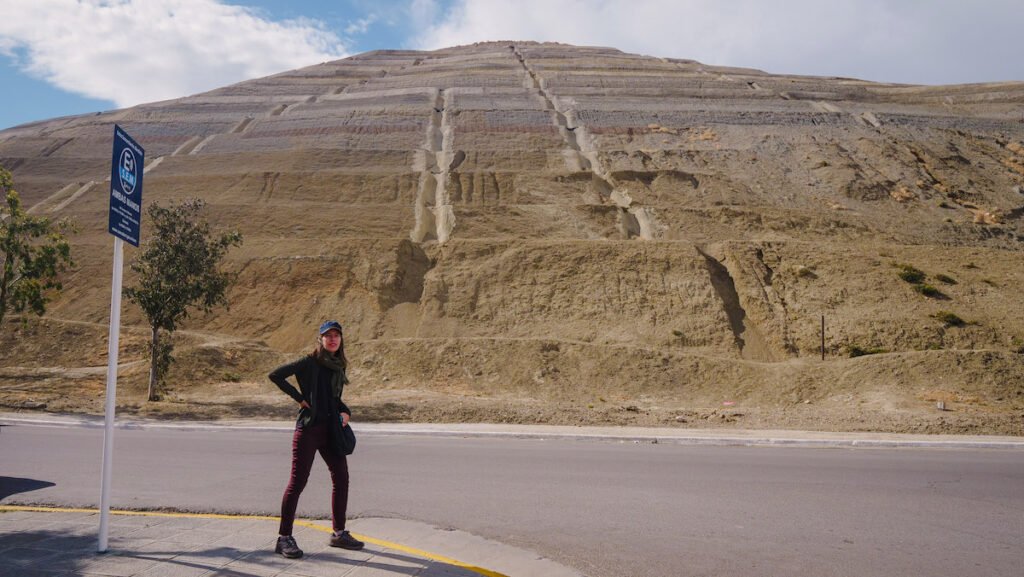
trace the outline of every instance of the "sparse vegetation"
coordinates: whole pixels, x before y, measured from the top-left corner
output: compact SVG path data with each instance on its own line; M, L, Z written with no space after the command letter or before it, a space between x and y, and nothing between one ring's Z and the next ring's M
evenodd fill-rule
M954 313L947 311L940 311L933 314L930 316L942 322L948 327L961 327L967 324L963 319Z
M801 278L806 278L815 279L819 277L814 271L809 268L805 266L798 266L796 270L797 276Z
M915 291L929 298L946 298L946 295L933 286L924 282L926 275L923 271L911 265L907 264L893 263L899 270L898 275L900 279L912 285ZM947 275L938 275L935 277L949 284L956 284L956 281ZM951 283L946 281L952 281Z
M955 285L959 283L953 278L947 275L943 274L938 274L933 277L937 280L945 284L950 285Z
M1023 339L1015 335L1011 337L1011 349L1014 353L1024 355L1024 339Z
M849 357L853 358L870 355L887 353L888 351L882 348L870 347L863 347L856 345L849 345L848 349Z
M898 264L896 265L900 270L897 276L906 282L913 284L921 283L926 277L924 272L910 265L904 264Z
M946 296L939 290L933 286L925 283L920 283L913 286L914 290L923 295L930 298L941 298Z

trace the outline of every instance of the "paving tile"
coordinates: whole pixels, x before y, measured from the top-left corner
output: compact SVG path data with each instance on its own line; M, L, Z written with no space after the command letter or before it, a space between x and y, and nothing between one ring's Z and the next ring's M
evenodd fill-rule
M21 532L21 529L16 521L2 522L4 521L3 517L0 517L0 536L13 533Z
M63 577L67 573L53 572L43 569L23 567L9 567L11 568L0 569L0 577Z
M55 532L43 534L44 538L35 540L26 546L36 549L44 549L56 551L90 551L95 552L99 544L96 534L81 534L73 532Z
M170 518L165 517L137 516L133 515L129 516L123 515L112 515L110 519L110 527L148 527L162 525L166 523Z
M418 577L479 577L479 574L468 569L439 562L433 562L423 571L416 576Z
M184 572L189 574L200 573L211 573L221 569L224 565L221 563L206 559L201 558L185 557L180 556L169 559L160 560L158 565L174 568L167 570L173 573Z
M211 523L214 519L199 517L145 517L151 520L161 520L161 525L168 528L197 529L202 528Z
M304 556L302 560L287 569L288 573L305 577L339 577L350 575L352 571L362 565L363 561L329 556L315 556Z
M108 539L109 548L118 551L135 551L139 548L154 543L158 543L161 541L150 538L138 537L121 537L113 536Z
M0 557L2 557L2 552L7 549L25 546L29 544L51 538L55 535L49 533L34 531L24 531L26 532L8 533L0 534Z
M157 565L160 561L150 559L119 555L98 555L83 561L75 570L83 573L116 577L131 577Z
M168 559L160 562L156 565L138 574L136 577L203 577L212 574L213 570L204 566L199 566L192 564L179 562L174 559Z
M303 559L288 559L274 552L273 547L263 549L259 549L251 552L246 556L231 563L227 567L235 567L241 569L246 569L262 567L273 570L272 575L285 570L294 565L303 562ZM256 572L260 572L258 568Z
M208 530L225 530L237 532L248 531L276 532L278 527L278 521L241 518L233 519L212 519L201 528Z
M356 567L352 572L347 574L347 577L379 577L414 576L419 575L424 571L424 567L401 567L385 565L375 565L367 564Z
M48 529L48 528L61 526L61 524L55 522L43 514L43 516L37 517L31 517L16 521L16 525L17 529L23 532L28 531L43 531Z
M399 575L413 576L417 575L427 568L429 561L424 560L421 562L396 556L392 557L379 555L375 555L358 565L349 577L383 577Z
M48 551L45 559L41 558L32 566L45 568L46 570L61 571L71 571L75 570L87 561L96 557L99 555L94 548L90 550L56 551Z
M322 531L308 527L295 526L293 530L293 536L297 539L327 543L329 538L329 532ZM277 534L276 530L272 533Z
M240 570L229 567L225 567L211 574L210 577L270 577L276 575L277 572L270 573L266 572L256 572L244 570Z
M368 562L389 564L398 567L412 567L425 568L432 562L428 559L396 551L390 549L374 550L368 548L363 551L374 554Z
M36 566L41 563L45 563L47 559L57 557L60 553L57 551L50 551L25 547L15 547L4 550L0 555L0 560L6 565L15 565L23 567L30 566Z
M165 533L160 539L165 542L172 543L191 543L204 545L208 545L216 542L226 536L225 532L209 531L202 529L188 529L186 530L170 531Z
M53 523L72 524L86 524L94 521L98 527L99 521L99 515L95 513L67 512L58 511L56 512L50 512L40 513L44 518Z
M277 538L276 532L251 532L244 532L227 535L223 538L211 544L216 546L231 547L248 550L267 549L273 549Z
M185 561L217 568L222 567L249 554L249 551L230 547L201 547L190 552L174 557L175 561Z
M193 551L201 547L195 544L180 544L166 543L159 541L154 541L149 544L140 546L134 549L133 553L137 556L142 557L160 560L173 558Z
M337 557L343 557L355 561L365 561L378 554L380 551L373 548L365 548L362 550L357 551L338 548L328 546L321 554L324 555L331 555Z
M119 532L119 534L127 537L138 538L164 539L168 534L180 532L180 529L173 529L169 530L159 526L145 526L135 528L132 530L130 529L123 533Z
M0 514L0 525L6 524L6 523L18 521L30 518L38 513L23 511L2 511Z

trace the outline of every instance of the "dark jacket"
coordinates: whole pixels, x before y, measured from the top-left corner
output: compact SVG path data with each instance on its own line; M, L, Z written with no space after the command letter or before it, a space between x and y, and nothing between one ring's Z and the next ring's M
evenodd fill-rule
M310 421L317 412L317 399L321 398L318 391L319 383L318 374L321 368L314 358L307 355L295 361L278 367L268 375L270 380L299 404L304 400L310 405L310 409L301 408L297 420L297 424L308 425ZM324 396L331 398L332 404L336 402L337 406L327 407L327 414L336 416L340 413L347 413L351 418L351 411L341 399L340 393L336 399L331 395ZM294 375L298 384L298 388L292 385L287 379ZM348 383L347 377L343 374L341 383L343 392L344 385Z

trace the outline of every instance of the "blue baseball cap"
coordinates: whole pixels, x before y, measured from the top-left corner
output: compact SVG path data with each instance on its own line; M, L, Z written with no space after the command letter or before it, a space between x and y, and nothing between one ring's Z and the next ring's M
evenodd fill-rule
M320 325L319 332L321 336L330 330L337 330L339 333L343 333L341 324L333 320L329 320L331 321L326 321Z

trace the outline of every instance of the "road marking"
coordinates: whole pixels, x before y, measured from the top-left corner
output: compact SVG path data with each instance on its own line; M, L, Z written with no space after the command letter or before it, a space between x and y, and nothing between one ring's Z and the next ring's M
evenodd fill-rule
M359 540L386 548L410 554L430 560L462 568L486 577L508 577L507 575L460 561L452 558L432 553L419 549L375 538L361 534L351 533ZM272 516L244 515L236 515L205 513L179 513L121 510L110 510L111 515L183 518L221 519L234 519L280 521L280 517ZM87 513L94 514L99 513L99 509L4 505L0 505L0 512L38 512ZM294 524L304 527L331 534L332 529L306 521L296 520Z

